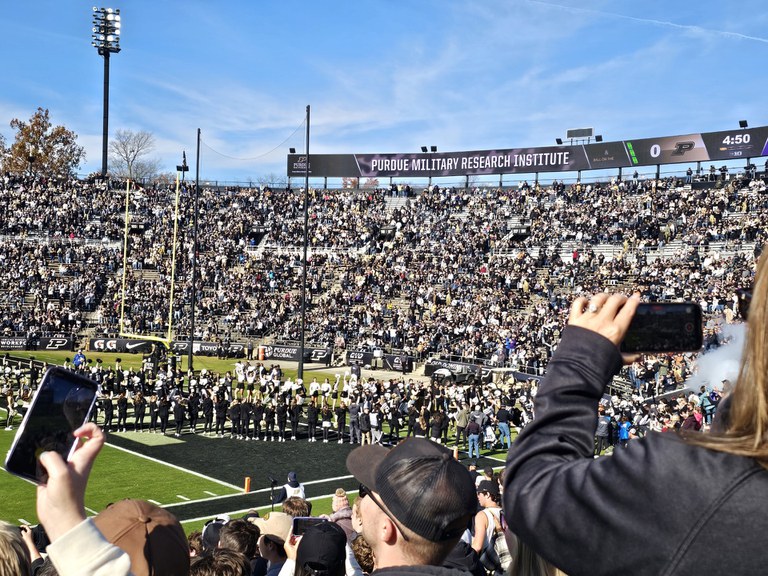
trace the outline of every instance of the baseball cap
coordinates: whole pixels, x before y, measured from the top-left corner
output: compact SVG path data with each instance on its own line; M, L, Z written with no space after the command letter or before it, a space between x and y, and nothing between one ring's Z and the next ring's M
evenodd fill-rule
M217 548L219 543L221 528L229 521L229 517L226 514L221 516L217 516L214 520L207 521L202 530L202 541L204 550L211 551Z
M296 566L309 568L310 573L332 576L343 576L345 572L346 550L347 537L343 529L334 522L324 522L308 528L299 541L296 559Z
M93 520L98 529L108 541L125 551L130 557L132 575L141 576L165 575L169 576L188 575L190 568L189 548L186 536L179 522L173 514L155 505L143 500L126 499L112 504L95 516Z
M262 518L254 518L250 521L260 529L261 535L267 536L272 540L284 544L291 534L293 517L285 513L272 511Z
M290 482L297 482L297 476L296 472L292 471L290 473L289 471L287 478L289 483Z
M355 449L347 457L346 464L349 471L367 488L377 493L385 506L402 525L429 541L440 542L459 537L464 531L469 520L476 511L476 497L475 486L468 471L452 455L448 449L424 438L408 438L390 450L378 445L366 445Z
M493 495L499 496L500 492L498 483L494 481L484 480L477 485L477 492L487 492Z

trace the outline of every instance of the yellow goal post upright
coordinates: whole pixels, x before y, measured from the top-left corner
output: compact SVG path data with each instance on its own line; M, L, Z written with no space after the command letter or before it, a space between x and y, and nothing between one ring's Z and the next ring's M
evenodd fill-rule
M130 203L131 181L127 179L125 194L125 222L123 248L123 270L120 309L119 334L122 338L137 338L161 343L169 350L173 337L173 312L176 266L176 257L179 219L180 187L181 189L179 173L177 171L176 182L172 250L172 258L168 315L168 329L165 337L131 332L126 331L124 322L125 314L126 289L128 270L127 262L128 258L128 240L130 228Z

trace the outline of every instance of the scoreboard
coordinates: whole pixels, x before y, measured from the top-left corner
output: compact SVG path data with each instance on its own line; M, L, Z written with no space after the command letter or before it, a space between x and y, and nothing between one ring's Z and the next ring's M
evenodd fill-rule
M735 130L605 142L597 142L541 147L434 153L354 154L303 155L288 154L287 176L364 177L436 177L490 174L545 173L697 162L709 162L755 158L768 155L768 126Z

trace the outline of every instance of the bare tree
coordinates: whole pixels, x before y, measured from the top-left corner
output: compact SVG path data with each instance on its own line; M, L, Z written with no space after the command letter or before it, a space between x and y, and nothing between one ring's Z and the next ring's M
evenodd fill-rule
M110 172L114 175L136 181L141 181L154 178L159 170L160 162L155 159L149 159L145 157L154 149L155 144L154 137L151 133L144 131L134 132L130 130L117 130L109 144L110 152Z
M268 173L257 178L256 182L261 188L268 187L272 189L281 189L287 187L287 182L286 177L278 175L274 173Z

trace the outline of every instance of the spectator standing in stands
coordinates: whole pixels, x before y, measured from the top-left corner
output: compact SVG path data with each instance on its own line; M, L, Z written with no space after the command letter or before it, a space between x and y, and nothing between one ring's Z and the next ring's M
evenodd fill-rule
M281 569L287 558L284 547L285 543L290 537L292 529L292 517L284 513L278 512L270 512L267 518L256 518L252 520L259 529L261 534L258 543L260 555L270 564L267 572L267 576L277 576Z
M758 266L748 318L746 342L738 382L722 406L711 433L649 434L608 458L593 459L594 416L605 386L620 369L623 361L619 349L640 299L600 293L589 300L578 297L572 305L569 323L536 396L536 418L524 429L509 452L505 476L504 509L510 528L517 536L566 573L659 575L663 574L761 574L768 562L764 536L768 521L764 503L768 500L768 445L765 440L768 417L764 400L768 386L768 360L768 254L762 255ZM739 546L728 550L716 545L725 534Z
M332 513L329 515L322 515L320 516L338 524L344 531L347 537L348 542L352 542L358 534L353 528L352 515L352 508L345 490L341 488L337 488L332 499Z
M391 573L427 573L435 575L456 573L440 566L459 541L475 512L477 504L475 488L465 468L453 458L447 449L426 439L413 438L405 440L390 450L378 445L362 446L351 452L347 459L347 467L360 483L360 500L359 512L363 535L373 551L375 562L373 575ZM428 566L427 568L402 569L398 566Z

